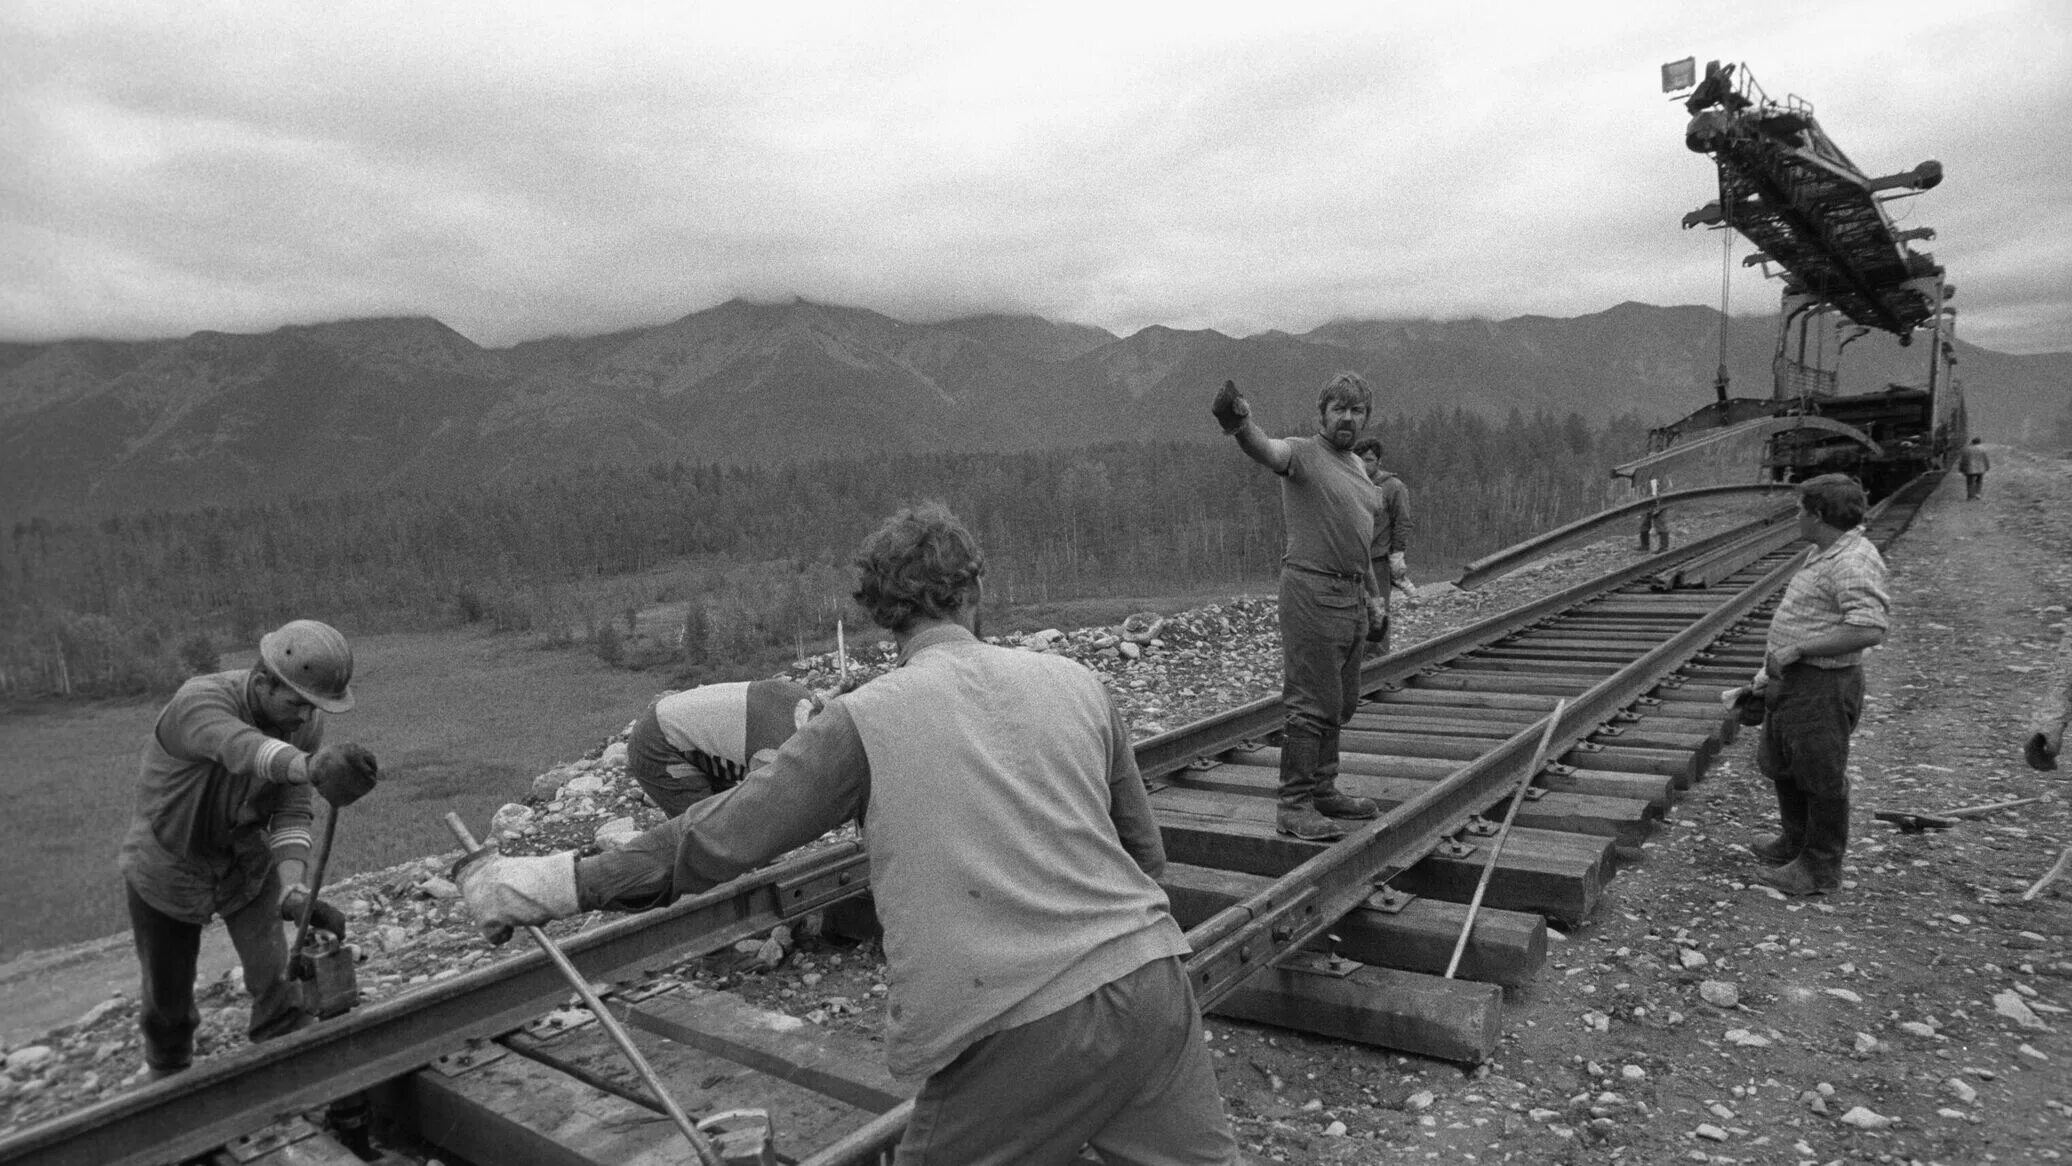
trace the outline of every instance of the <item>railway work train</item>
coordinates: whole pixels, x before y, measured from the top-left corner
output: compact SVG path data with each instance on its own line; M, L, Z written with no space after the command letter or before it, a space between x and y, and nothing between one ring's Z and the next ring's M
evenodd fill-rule
M1857 167L1826 134L1803 98L1771 99L1744 67L1712 61L1698 80L1693 58L1664 67L1664 92L1688 90L1685 144L1716 163L1719 195L1683 218L1683 226L1734 230L1758 249L1742 261L1783 279L1782 306L1768 398L1731 397L1723 350L1714 401L1651 433L1647 456L1612 471L1638 483L1676 471L1686 485L1746 479L1751 462L1762 480L1786 483L1837 470L1857 476L1876 499L1923 472L1944 469L1968 435L1962 388L1954 374L1952 288L1934 257L1907 244L1935 237L1931 227L1898 228L1884 204L1939 186L1943 168L1935 161L1874 179ZM1888 333L1910 348L1922 333L1927 339L1920 377L1867 392L1839 395L1838 367L1844 349L1873 332Z

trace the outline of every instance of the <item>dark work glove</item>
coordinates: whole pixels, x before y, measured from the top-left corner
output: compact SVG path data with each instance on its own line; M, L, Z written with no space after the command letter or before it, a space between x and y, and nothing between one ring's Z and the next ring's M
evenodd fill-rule
M346 920L342 912L332 904L321 899L316 899L310 909L311 927L327 931L343 941L346 935ZM280 917L285 922L299 925L304 904L310 900L308 889L298 886L290 887L283 895L280 906Z
M2049 771L2057 769L2057 761L2062 741L2054 739L2050 733L2039 730L2029 735L2024 744L2025 760L2031 768L2040 771Z
M1234 381L1227 380L1211 404L1212 413L1225 435L1236 433L1242 427L1249 416L1250 409L1248 403L1236 387Z
M309 769L311 783L333 807L343 808L373 790L378 780L378 765L372 753L358 744L326 745L311 758Z

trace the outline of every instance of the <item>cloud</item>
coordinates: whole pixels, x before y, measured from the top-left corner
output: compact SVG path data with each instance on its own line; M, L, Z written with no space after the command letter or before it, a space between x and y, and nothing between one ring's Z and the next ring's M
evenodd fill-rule
M1893 210L1939 228L1935 252L1962 289L1967 336L2018 351L2072 348L2067 267L2072 21L2054 3L1750 5L1692 13L1606 0L1562 6L1484 3L1402 14L1388 6L797 4L780 6L131 4L16 5L0 13L0 324L11 338L166 335L370 314L432 314L486 344L655 323L737 296L805 295L918 318L1024 310L1124 331L1154 323L1244 333L1352 317L1583 314L1623 301L1718 303L1722 249L1715 233L1680 231L1678 219L1714 194L1710 162L1681 148L1682 110L1658 92L1657 66L1685 54L1747 61L1771 92L1811 95L1828 132L1872 173L1940 157L1947 183ZM1732 266L1731 307L1773 303L1777 287Z

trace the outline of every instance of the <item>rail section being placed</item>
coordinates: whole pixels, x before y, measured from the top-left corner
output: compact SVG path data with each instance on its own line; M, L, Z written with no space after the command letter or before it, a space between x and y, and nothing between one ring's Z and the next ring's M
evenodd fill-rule
M1718 696L1756 670L1767 611L1802 555L1761 521L1635 565L1368 664L1363 707L1343 732L1340 789L1380 800L1385 813L1336 845L1305 843L1274 832L1279 701L1263 699L1139 744L1137 751L1173 863L1165 884L1195 952L1187 963L1204 1009L1459 1061L1483 1060L1496 1045L1503 986L1528 984L1545 953L1547 920L1569 925L1589 916L1623 846L1635 845L1734 730ZM216 1161L277 1165L364 1161L299 1114L360 1094L385 1127L452 1162L637 1163L687 1160L688 1148L592 1025L564 1032L525 1027L567 994L548 958L536 951L198 1066L194 1070L0 1141L0 1163L155 1164L214 1152ZM786 1158L822 1166L879 1162L897 1141L912 1090L886 1076L871 1043L754 1009L729 995L639 979L867 891L868 864L860 848L847 844L790 860L660 912L627 918L567 940L565 951L593 982L637 981L608 998L680 1100L701 1114L746 1105L770 1111ZM1487 857L1488 812L1529 776L1531 780L1455 979L1442 976ZM1881 545L1897 535L1936 481L1931 476L1893 495L1866 524ZM1549 765L1526 773L1557 701Z

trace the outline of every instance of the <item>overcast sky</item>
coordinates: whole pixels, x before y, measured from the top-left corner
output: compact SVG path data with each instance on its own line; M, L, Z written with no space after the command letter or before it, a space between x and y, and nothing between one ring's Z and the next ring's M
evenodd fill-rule
M2072 11L2065 1L1448 2L922 3L531 4L516 0L233 4L0 0L0 338L157 337L371 315L432 315L484 345L660 323L729 299L803 296L923 321L998 310L1131 332L1143 326L1301 331L1336 318L1584 315L1623 302L1720 304L1722 238L1678 221L1717 193L1711 161L1683 148L1684 112L1660 91L1660 65L1687 56L1745 62L1772 97L1804 96L1832 138L1873 176L1940 159L1944 185L1889 208L1903 226L1934 226L1966 339L2008 352L2072 350ZM1778 286L1738 265L1750 246L1736 240L1729 307L1738 314L1773 310Z

